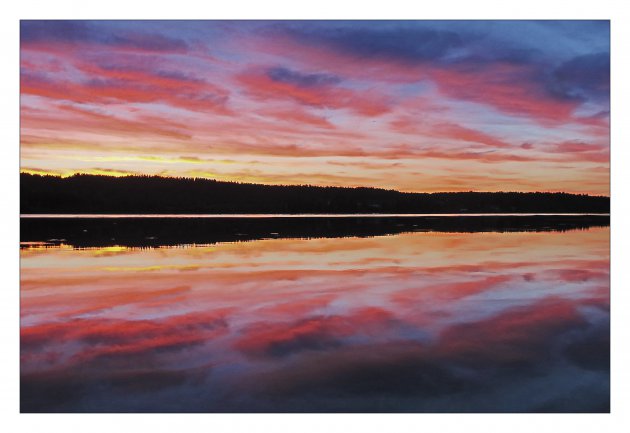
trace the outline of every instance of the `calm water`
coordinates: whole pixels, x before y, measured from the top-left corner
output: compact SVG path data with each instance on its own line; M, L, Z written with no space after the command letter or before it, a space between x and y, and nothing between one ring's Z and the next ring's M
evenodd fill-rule
M504 213L430 213L382 214L384 213L361 214L354 213L354 214L291 214L21 214L21 218L47 218L64 219L71 218L75 219L132 218L175 218L179 219L183 218L187 219L210 218L315 218L354 218L358 217L363 218L404 217L434 217L457 216L477 216L481 217L492 216L534 216L538 215L545 216L577 216L600 215L610 215L605 213Z
M609 411L609 228L604 226L560 232L407 232L372 237L286 238L151 248L112 246L77 248L58 242L53 245L30 244L21 249L21 411L158 412L227 412L256 411L345 412L368 411L419 412Z

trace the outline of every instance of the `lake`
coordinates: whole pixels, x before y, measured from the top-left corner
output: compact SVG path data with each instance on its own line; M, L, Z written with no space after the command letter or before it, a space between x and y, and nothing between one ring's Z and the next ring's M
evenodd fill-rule
M226 218L24 218L21 224L21 410L25 412L608 412L610 383L609 216L391 216L378 217Z

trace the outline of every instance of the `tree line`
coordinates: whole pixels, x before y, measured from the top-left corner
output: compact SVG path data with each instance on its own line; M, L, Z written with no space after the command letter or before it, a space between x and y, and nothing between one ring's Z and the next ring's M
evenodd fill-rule
M509 213L609 213L610 197L580 194L537 192L466 192L410 193L367 187L330 187L306 185L263 185L194 178L172 178L142 175L119 177L79 174L65 178L22 173L20 177L20 193L21 213L202 213L206 214L255 213Z

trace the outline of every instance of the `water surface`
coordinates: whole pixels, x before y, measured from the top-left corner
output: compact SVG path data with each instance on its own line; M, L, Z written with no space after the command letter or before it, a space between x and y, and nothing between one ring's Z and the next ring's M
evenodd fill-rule
M293 215L265 215L247 216L225 215L192 215L185 218L163 215L130 215L101 218L97 215L62 215L21 218L21 239L23 245L43 244L52 245L66 244L76 247L114 246L145 247L189 245L254 240L274 238L368 237L415 232L509 232L532 231L562 231L595 227L605 227L609 225L609 216L600 214L548 214L544 215L508 214L397 215L373 214L368 217L357 215L312 215L301 217Z
M65 241L29 238L21 250L21 411L66 412L383 412L596 412L609 411L609 228L596 226L558 231L409 231L410 226L358 236L310 238L284 237L188 245L154 246L69 244Z

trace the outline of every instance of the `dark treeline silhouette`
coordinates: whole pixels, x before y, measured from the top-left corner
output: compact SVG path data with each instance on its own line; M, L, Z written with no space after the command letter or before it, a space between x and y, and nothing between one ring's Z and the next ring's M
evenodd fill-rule
M52 245L65 244L77 247L101 247L118 245L132 247L152 247L191 244L208 244L272 238L363 237L390 235L408 232L503 232L526 231L564 231L609 225L609 215L538 215L534 216L463 216L341 217L281 217L185 218L44 218L21 218L21 240L27 247L29 242L44 242Z
M98 213L205 213L209 214L252 213L508 213L609 213L609 197L562 193L476 192L439 193L407 193L375 188L320 187L307 185L293 186L277 186L241 183L189 178L168 178L156 176L133 176L119 177L79 174L67 178L21 174L21 213L75 213L79 214Z

